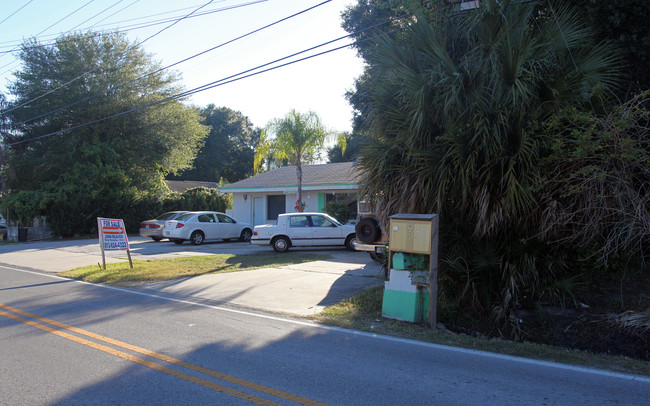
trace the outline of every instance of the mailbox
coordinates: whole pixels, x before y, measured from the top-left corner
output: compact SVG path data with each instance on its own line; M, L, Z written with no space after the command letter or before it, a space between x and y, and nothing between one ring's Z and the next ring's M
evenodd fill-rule
M390 218L390 227L389 250L394 251L421 254L431 254L431 246L432 226L431 217L424 219L401 219L393 217Z

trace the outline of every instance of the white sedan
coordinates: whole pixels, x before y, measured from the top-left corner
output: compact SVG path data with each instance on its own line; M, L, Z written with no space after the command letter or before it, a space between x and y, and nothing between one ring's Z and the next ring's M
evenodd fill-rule
M323 213L287 213L279 215L275 225L258 225L254 227L253 236L249 242L258 245L271 245L276 252L284 252L293 246L344 246L353 251L356 238L354 225L348 224L343 225L333 218Z
M250 241L253 227L250 224L237 221L224 213L216 212L200 211L202 212L188 212L173 220L167 221L163 230L164 237L178 244L188 240L195 245L199 245L208 240L223 240L238 239L245 242Z

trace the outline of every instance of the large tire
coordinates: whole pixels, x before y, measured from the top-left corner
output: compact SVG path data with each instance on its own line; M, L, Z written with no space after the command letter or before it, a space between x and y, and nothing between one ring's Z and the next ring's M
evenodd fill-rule
M191 234L190 239L191 243L195 245L200 245L203 243L204 239L204 234L200 231L196 230L198 231L195 231Z
M380 239L381 235L381 231L379 226L377 222L374 218L363 218L355 225L356 237L357 239L364 243L370 244Z
M252 230L245 228L246 229L242 230L239 240L243 242L250 242L250 240L252 236Z
M273 239L271 243L274 250L279 253L288 251L288 250L290 246L290 241L288 237L281 236Z
M353 243L356 242L356 236L355 234L351 234L346 238L345 243L346 248L351 251L355 251L355 247L354 247Z

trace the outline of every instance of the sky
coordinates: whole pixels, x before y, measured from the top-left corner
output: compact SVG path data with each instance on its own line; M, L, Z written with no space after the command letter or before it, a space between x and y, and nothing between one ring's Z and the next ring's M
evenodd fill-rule
M118 30L126 32L130 39L137 42L165 67L324 2L322 0L215 0L199 10L208 0L173 1L159 0L1 0L0 15L0 91L8 96L7 86L20 66L15 52L22 41L34 37L45 43L71 31L102 30ZM335 132L351 131L352 109L345 98L345 93L353 88L355 78L362 74L363 62L351 47L345 48L195 94L186 103L203 107L211 103L239 111L250 119L254 126L263 127L272 119L284 117L292 108L302 112L313 111L319 115L325 127ZM173 67L181 75L181 82L186 89L192 89L347 35L341 27L340 13L356 0L332 0L315 8ZM293 60L349 44L350 39L344 39L285 61ZM181 18L194 12L194 17Z

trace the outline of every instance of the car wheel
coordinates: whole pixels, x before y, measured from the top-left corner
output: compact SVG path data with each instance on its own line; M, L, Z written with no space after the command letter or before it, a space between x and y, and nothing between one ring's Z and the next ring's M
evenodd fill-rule
M272 240L272 245L274 250L279 253L288 251L288 250L290 246L290 240L286 237L276 237L276 238Z
M372 218L362 218L357 224L355 228L356 233L359 240L364 243L373 243L381 237L381 232L378 224L376 220Z
M195 245L200 245L203 243L204 239L204 234L200 231L195 231L191 234L190 239L191 243Z
M355 251L354 245L353 245L356 241L356 235L352 234L346 238L345 245L349 251Z
M151 237L153 241L158 242L159 242L163 239L160 237Z
M252 232L250 229L246 228L247 229L242 230L240 237L240 241L245 242L250 242L250 240L252 236Z
M181 244L185 241L181 239L174 239L173 242L180 245Z

